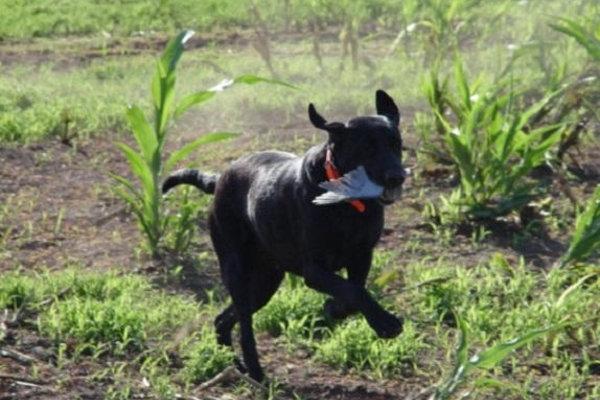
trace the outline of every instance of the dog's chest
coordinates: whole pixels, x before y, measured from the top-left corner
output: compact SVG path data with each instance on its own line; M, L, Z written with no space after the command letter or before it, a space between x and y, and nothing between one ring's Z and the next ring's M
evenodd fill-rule
M351 254L358 249L371 248L375 246L381 234L383 226L383 213L381 209L373 210L368 210L364 213L359 213L352 209L349 204L343 204L338 207L345 207L340 212L325 214L312 222L307 239L311 245L323 251L344 256Z

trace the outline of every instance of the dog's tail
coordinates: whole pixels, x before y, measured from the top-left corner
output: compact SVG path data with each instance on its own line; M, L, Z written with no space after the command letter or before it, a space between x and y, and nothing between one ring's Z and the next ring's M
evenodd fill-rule
M180 169L169 175L167 179L163 182L162 189L163 194L168 192L172 188L181 184L188 184L196 187L207 194L214 194L216 184L220 176L218 175L205 174L195 169Z

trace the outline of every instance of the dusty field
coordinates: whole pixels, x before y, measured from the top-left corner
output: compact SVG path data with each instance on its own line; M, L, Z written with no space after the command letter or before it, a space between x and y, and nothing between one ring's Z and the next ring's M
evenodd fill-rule
M114 268L150 277L155 284L173 294L187 294L204 301L207 289L214 289L220 299L224 297L217 266L206 232L205 221L199 221L199 233L187 255L165 254L161 259L152 259L140 249L141 236L133 217L111 189L113 184L109 172L128 175L127 164L113 143L124 139L123 132L110 132L72 141L62 141L54 136L24 145L0 145L0 205L5 205L0 226L0 272L5 273L18 267L24 274L45 269L60 270L72 265L99 271ZM450 234L436 232L423 216L424 203L449 193L456 183L450 167L418 162L416 151L422 146L411 123L417 105L411 105L403 115L408 165L413 166L414 176L407 182L404 199L387 209L386 229L377 250L393 254L393 269L401 274L406 265L442 259L446 263L470 269L500 252L511 264L523 257L529 268L543 272L548 270L566 250L569 238L568 227L573 217L572 208L559 179L552 177L551 198L553 217L564 222L524 231L521 220L515 216L486 225L484 238L476 238L472 227L465 226ZM0 316L5 333L0 361L0 399L105 399L107 386L114 383L109 371L122 365L123 360L109 356L59 360L54 345L37 331L36 315L23 311ZM419 367L398 378L376 378L365 373L330 367L315 360L300 346L291 350L284 340L260 332L257 336L259 352L268 376L275 377L279 385L277 398L330 399L409 399L431 384L432 377L427 368L439 370L435 360L418 360ZM193 158L208 169L221 170L233 159L248 152L271 148L303 152L322 138L311 129L307 118L297 113L284 122L266 113L259 119L250 107L240 112L252 114L252 118L236 122L244 134L230 143L214 145ZM26 45L0 50L0 63L5 66L25 64L34 67L52 60L53 68L66 71L87 65L99 57L129 57L143 53L152 54L165 43L163 39L149 41L137 40L105 50L92 49L55 52ZM567 162L575 177L570 179L570 191L580 198L589 195L600 182L600 147L597 140L574 148ZM197 392L193 387L185 398L220 399L255 398L256 391L234 379ZM144 383L144 374L129 368L127 374L129 381L137 383L130 398L146 398L153 396ZM183 122L177 143L194 136L193 129L204 123L207 114L198 114ZM247 47L244 37L235 35L223 41L232 49ZM598 385L600 370L597 362L584 386ZM385 289L389 292L403 289L402 279L397 279ZM529 365L529 372L538 369L541 377L551 374L545 366ZM181 266L181 275L174 278L167 273L176 266ZM169 367L177 369L182 363L175 354ZM207 42L200 38L192 47L201 49ZM596 345L589 356L599 358L600 350ZM439 359L445 358L447 349L438 349Z

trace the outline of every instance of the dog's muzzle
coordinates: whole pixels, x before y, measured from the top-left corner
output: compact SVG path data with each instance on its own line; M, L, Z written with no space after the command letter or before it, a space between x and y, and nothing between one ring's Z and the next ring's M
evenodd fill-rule
M380 203L384 205L388 205L393 203L401 198L403 191L402 186L404 182L406 177L410 175L410 169L402 169L402 173L390 174L386 176L386 185L383 192L379 198Z
M400 199L402 195L403 189L402 191L402 186L398 186L398 187L390 189L386 188L382 194L379 198L380 203L384 205L389 205Z

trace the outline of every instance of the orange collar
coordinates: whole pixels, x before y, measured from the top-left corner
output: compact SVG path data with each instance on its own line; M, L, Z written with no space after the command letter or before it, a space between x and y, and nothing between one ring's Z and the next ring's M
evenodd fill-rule
M333 162L333 157L332 152L330 148L328 148L326 153L325 168L326 176L329 181L336 179L340 179L341 175L338 170L335 166ZM360 200L349 200L349 202L358 212L363 213L366 209L365 204Z

